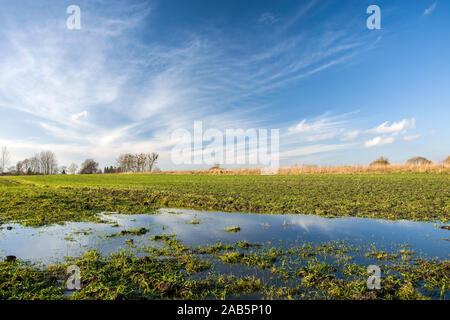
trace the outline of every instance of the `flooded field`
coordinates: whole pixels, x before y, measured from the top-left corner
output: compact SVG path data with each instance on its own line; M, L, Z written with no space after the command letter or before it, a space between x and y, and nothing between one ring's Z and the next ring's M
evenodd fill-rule
M441 228L442 224L405 221L391 221L360 218L327 218L304 215L276 215L211 212L177 209L161 209L155 214L126 215L114 213L98 213L99 222L69 222L40 227L27 227L13 223L2 224L0 231L0 257L14 256L22 263L47 272L56 268L60 273L70 264L87 264L86 268L96 267L91 272L99 273L98 258L103 263L101 268L107 269L107 276L111 276L111 266L121 267L117 271L123 278L123 259L135 267L145 262L163 269L156 276L165 278L165 273L176 265L175 277L182 277L183 287L190 283L208 285L208 289L204 289L187 297L216 298L249 298L254 299L277 298L312 299L319 298L358 299L371 298L420 298L447 299L449 295L450 258L450 231ZM382 290L367 291L366 280L368 276L367 268L374 265L380 268L385 286ZM73 296L82 299L90 297L83 290ZM168 295L164 291L156 293L163 298ZM225 282L231 281L225 289L220 286ZM5 262L2 267L10 268L10 264ZM139 271L134 271L131 277L135 278ZM61 287L66 297L71 296ZM96 285L106 286L102 281Z
M13 255L21 259L47 263L63 261L66 256L78 256L90 249L95 249L104 254L115 252L119 247L139 253L140 249L152 245L151 237L156 234L173 234L185 245L193 247L210 245L218 242L229 244L239 241L246 241L250 243L267 244L285 249L305 244L318 245L328 242L344 241L349 245L370 249L373 245L379 250L391 252L406 244L415 253L427 258L448 259L450 254L450 231L439 228L439 224L405 221L390 221L359 218L337 218L331 219L313 216L295 215L280 215L246 214L173 209L160 209L158 214L150 215L124 215L112 213L104 213L98 214L104 223L71 222L36 228L23 226L19 224L3 224L0 230L0 252L2 256ZM133 230L145 227L148 231L141 235L129 234L111 237L124 230ZM236 232L227 232L223 229L235 226L241 228ZM127 244L129 239L133 239L133 247Z

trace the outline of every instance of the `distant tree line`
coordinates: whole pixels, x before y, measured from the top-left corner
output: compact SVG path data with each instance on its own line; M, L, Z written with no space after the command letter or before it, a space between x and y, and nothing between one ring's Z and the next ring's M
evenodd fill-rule
M157 160L160 154L154 152L146 154L142 153L135 154L127 153L123 154L118 157L117 162L118 168L115 170L122 170L119 172L150 172L152 171Z
M2 147L0 157L0 166L1 174L18 175L43 175L66 174L93 174L110 173L133 172L150 172L156 169L155 165L160 154L154 152L145 154L144 153L132 154L128 153L120 155L117 161L117 167L105 167L103 173L98 164L94 159L87 159L79 166L73 162L69 167L64 166L58 167L58 163L55 154L51 151L43 151L32 157L17 162L16 166L8 167L10 160L10 155L6 147Z
M58 170L57 162L55 154L51 151L43 151L30 158L27 158L22 161L17 162L15 170L15 173L19 175L24 174L37 174L50 175L59 173Z

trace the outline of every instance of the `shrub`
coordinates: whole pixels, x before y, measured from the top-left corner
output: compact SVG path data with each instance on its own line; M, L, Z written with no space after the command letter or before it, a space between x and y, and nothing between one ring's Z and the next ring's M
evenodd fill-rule
M384 157L381 157L379 158L374 161L370 163L370 166L384 166L389 165L389 163L388 159Z
M419 157L421 156L417 157L414 157L407 160L406 163L408 165L423 165L432 164L432 161L429 160L423 157Z
M446 166L450 166L450 156L448 156L443 162L444 165Z

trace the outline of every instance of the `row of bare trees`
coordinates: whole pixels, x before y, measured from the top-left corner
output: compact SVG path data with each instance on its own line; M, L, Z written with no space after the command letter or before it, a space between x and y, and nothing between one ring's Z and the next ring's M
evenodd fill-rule
M37 154L33 157L25 159L17 163L15 168L16 174L41 174L48 175L57 174L59 169L57 163L55 154L51 151L42 151L41 153Z
M146 154L142 153L134 154L128 153L120 155L117 160L117 164L119 168L120 168L122 172L151 172L153 169L159 156L160 155L154 152Z
M10 174L25 175L42 174L46 175L59 174L74 174L78 173L83 174L97 174L103 172L99 168L99 164L92 159L85 160L82 164L80 170L77 164L73 163L68 167L65 166L59 167L58 166L55 154L51 151L43 151L36 155L18 162L15 167L7 168L10 161L10 155L6 147L2 147L0 157L0 164L1 174L4 174L7 169L9 175ZM158 153L146 153L132 154L128 153L120 155L117 161L118 167L105 168L105 173L134 172L150 172L155 169L155 165L159 156Z

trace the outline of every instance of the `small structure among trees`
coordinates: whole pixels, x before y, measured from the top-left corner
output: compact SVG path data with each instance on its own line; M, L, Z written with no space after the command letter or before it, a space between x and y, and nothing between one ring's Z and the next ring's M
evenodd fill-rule
M370 166L386 166L390 164L387 158L383 157L381 157L377 159L370 163Z
M419 157L414 157L407 160L406 163L408 165L425 165L432 164L432 161L429 160L424 157L418 156Z

